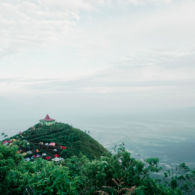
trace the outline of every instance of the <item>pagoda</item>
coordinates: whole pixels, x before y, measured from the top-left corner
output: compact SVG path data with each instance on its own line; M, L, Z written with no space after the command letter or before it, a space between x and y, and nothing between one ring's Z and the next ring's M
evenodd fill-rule
M49 118L51 117L47 114L44 119L42 119L40 120L40 124L43 125L50 126L56 123L55 119Z

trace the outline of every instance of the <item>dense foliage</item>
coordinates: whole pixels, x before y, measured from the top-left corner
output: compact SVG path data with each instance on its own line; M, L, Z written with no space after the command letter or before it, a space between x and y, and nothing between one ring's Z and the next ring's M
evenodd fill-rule
M158 159L151 159L141 162L131 157L130 153L125 150L124 147L119 147L116 153L111 155L103 156L99 159L94 160L90 160L86 157L82 155L74 156L68 158L61 162L57 162L47 161L40 158L29 162L25 161L21 155L17 153L17 146L13 144L9 146L0 145L0 194L77 194L81 194L85 195L90 194L131 194L146 195L144 194L153 195L176 195L193 190L194 186L195 173L189 170L189 169L184 163L178 167L178 171L182 171L182 175L175 174L170 177L170 173L166 172L165 177L157 178L151 175L156 172L162 171L158 165Z
M87 134L66 124L56 123L55 125L49 126L43 126L38 124L24 132L9 139L5 134L2 134L4 140L0 146L0 194L50 194L57 194L61 195L70 194L88 195L92 194L111 195L133 194L140 195L168 195L193 194L195 189L195 171L191 171L184 163L174 169L164 169L159 166L159 161L156 157L144 160L137 160L131 157L130 153L124 149L124 145L118 146L113 154L109 153L105 148ZM59 161L55 161L59 156L64 157ZM49 141L56 146L48 146ZM44 153L50 155L51 159L46 156L43 156Z

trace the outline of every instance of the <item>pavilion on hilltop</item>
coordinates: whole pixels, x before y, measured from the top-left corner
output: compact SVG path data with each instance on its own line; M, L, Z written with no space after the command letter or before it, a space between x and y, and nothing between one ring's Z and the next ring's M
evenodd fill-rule
M40 120L40 124L48 126L52 125L56 123L55 119L49 118L51 117L47 114L44 119L42 119Z

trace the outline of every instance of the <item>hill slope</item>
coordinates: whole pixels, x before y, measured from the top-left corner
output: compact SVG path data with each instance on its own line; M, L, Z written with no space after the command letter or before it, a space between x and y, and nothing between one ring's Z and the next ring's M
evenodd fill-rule
M35 125L34 127L30 128L22 133L22 135L17 135L12 138L19 138L25 141L28 141L28 145L25 146L25 142L22 147L24 152L25 151L30 150L32 151L39 150L39 153L47 153L47 155L53 156L57 153L62 157L67 158L65 157L69 157L73 155L78 155L82 153L91 159L99 158L100 156L104 155L109 152L106 149L90 136L84 132L71 126L67 124L59 123L57 123L51 126L46 126L39 124ZM47 143L52 143L53 142L57 145L53 146L48 146ZM61 145L66 147L66 149L64 150L60 150Z

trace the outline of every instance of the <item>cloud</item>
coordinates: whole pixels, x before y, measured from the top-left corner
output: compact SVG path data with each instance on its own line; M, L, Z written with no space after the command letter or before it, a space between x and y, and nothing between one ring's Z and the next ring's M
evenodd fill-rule
M121 65L116 65L98 72L73 79L47 78L40 79L20 77L16 78L10 77L0 78L0 93L15 93L18 89L20 93L39 94L50 94L81 93L91 93L98 94L102 93L106 94L119 93L127 93L131 92L140 93L145 93L149 91L164 91L164 93L170 92L170 88L172 90L171 94L174 90L186 91L186 95L195 93L192 89L195 84L195 76L194 74L195 70L194 63L195 61L194 54L189 52L181 53L183 52L174 53L167 51L163 53L161 50L161 57L159 60L159 53L157 52L150 53L151 58L148 59L148 54L145 56L138 56L138 59L128 60L118 63ZM188 64L186 63L188 59L190 59Z
M173 2L173 0L125 0L126 3L130 3L135 5L139 5L152 4L163 4L161 3L165 4L169 4Z
M65 97L64 93L93 94L110 94L110 96L118 94L140 94L144 95L151 94L174 97L174 93L179 96L194 97L195 92L193 90L195 69L194 64L195 60L194 55L195 48L194 41L195 26L194 19L194 13L195 3L189 0L184 1L148 0L79 0L66 1L62 0L57 1L51 0L30 0L22 1L17 0L13 1L0 1L0 57L8 56L7 58L0 61L0 93L6 96L19 94L20 95L34 96L38 94L61 94ZM15 51L23 54L10 57Z
M92 9L92 5L89 1L79 0L66 1L60 0L56 1L52 0L43 0L39 1L29 0L22 1L16 0L14 1L0 1L0 24L1 28L0 31L0 44L1 50L6 50L6 48L11 48L16 51L23 50L30 47L30 48L34 47L47 46L51 44L59 43L65 41L67 41L70 34L79 18L80 11L84 10L86 11Z
M47 47L51 45L71 45L73 42L80 32L77 28L81 17L84 12L96 13L100 13L95 11L95 10L103 8L109 9L110 5L117 7L116 1L119 5L124 6L124 1L130 5L134 4L138 4L138 5L151 3L155 4L160 2L161 3L166 3L173 2L170 0L103 0L73 0L69 1L59 0L58 1L52 0L26 0L4 1L0 0L0 23L1 27L0 32L0 51L3 50L7 51L2 53L10 52L5 48L12 48L12 51L23 51L29 48L34 48Z

